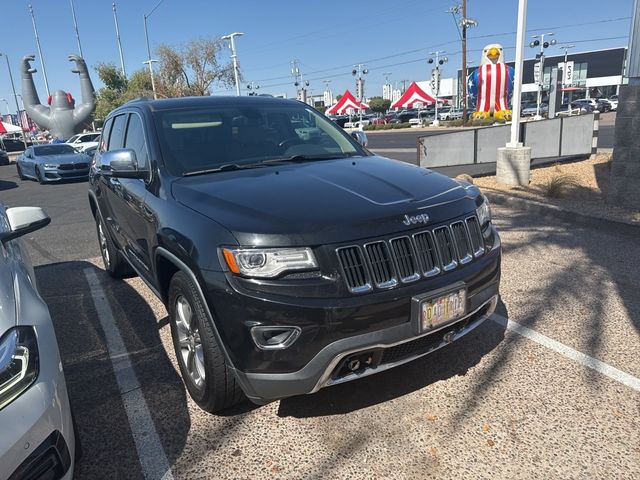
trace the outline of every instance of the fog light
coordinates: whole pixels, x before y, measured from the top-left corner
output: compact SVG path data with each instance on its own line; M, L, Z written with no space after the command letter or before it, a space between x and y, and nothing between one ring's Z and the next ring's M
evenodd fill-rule
M300 327L290 326L256 326L251 329L251 335L256 345L263 350L278 350L287 348L293 344L300 335L301 331Z

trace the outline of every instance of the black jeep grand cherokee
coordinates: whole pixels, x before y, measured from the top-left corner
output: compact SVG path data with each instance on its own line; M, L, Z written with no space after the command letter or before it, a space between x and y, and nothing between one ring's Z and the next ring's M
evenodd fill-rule
M500 272L500 239L491 224L489 203L476 187L415 166L375 156L314 109L300 102L262 97L203 97L153 101L135 100L112 112L106 121L90 179L89 202L94 215L105 268L114 277L137 273L167 305L176 353L185 383L193 399L210 413L228 407L246 397L259 403L305 393L388 369L426 354L468 333L493 312L497 301Z

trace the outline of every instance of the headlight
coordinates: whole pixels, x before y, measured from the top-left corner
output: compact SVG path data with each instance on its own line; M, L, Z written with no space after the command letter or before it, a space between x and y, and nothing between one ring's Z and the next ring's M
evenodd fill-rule
M0 410L14 400L30 386L37 378L39 367L38 353L36 336L34 330L29 327L17 327L10 330L0 338Z
M46 164L45 162L44 167L46 169L57 169L58 167L58 165L56 164Z
M236 274L241 274L249 277L264 278L273 278L286 271L305 270L317 268L317 264L311 249L307 248L279 248L259 249L223 248L223 254L226 262L230 270Z
M476 208L476 214L481 227L482 228L491 221L491 210L489 202L485 195L481 195L482 201L480 206Z

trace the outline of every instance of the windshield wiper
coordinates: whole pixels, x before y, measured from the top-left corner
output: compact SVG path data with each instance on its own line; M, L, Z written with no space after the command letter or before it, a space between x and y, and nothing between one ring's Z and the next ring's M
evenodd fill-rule
M344 154L331 154L309 155L293 155L288 157L284 157L265 160L260 163L266 164L293 163L320 160L338 159L348 157L355 156L358 154L346 153Z
M192 176L225 171L232 171L250 168L256 168L261 166L262 162L257 162L253 163L248 163L244 164L238 163L232 163L224 164L219 166L206 169L183 173L182 177L183 176Z

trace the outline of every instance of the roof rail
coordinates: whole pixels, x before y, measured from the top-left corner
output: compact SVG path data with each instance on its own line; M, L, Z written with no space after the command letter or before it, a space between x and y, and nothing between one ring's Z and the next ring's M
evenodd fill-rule
M153 100L153 98L145 96L141 97L138 97L133 99L126 102L125 101L125 105L130 103L144 101L149 101Z

